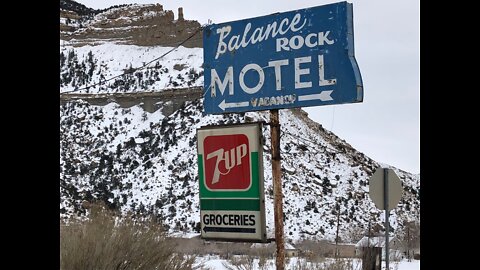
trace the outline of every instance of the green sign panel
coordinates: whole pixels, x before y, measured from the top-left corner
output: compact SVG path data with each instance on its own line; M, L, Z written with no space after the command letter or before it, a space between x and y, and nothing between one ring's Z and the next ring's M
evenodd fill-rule
M244 240L266 242L266 235L263 178L263 150L261 139L262 123L257 123L222 126L208 126L197 129L197 136L198 162L200 193L201 237L206 239Z

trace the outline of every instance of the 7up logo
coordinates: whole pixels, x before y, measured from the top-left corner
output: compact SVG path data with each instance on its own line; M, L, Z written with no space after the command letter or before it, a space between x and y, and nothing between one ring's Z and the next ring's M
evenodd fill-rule
M250 165L249 146L248 137L243 134L231 135L207 136L204 141L204 145L205 183L206 187L211 190L246 190L250 188L251 184Z

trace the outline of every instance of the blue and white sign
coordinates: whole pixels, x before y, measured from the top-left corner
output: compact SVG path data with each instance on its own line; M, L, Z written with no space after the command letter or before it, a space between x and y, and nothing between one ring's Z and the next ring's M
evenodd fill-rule
M359 69L354 56L354 45L352 4L345 2L332 4L249 19L210 25L203 30L204 62L204 106L206 114L215 114L301 107L363 102L363 85Z

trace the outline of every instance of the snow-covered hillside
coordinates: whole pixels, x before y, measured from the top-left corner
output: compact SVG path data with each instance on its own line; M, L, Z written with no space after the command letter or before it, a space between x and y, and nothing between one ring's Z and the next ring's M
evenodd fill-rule
M268 112L227 115L202 116L202 101L187 102L186 106L166 118L158 111L154 113L144 112L140 107L122 108L113 103L103 107L89 105L82 101L66 103L60 107L61 149L60 156L61 176L61 217L67 217L74 213L83 213L82 201L102 200L108 202L111 207L159 216L169 227L171 232L180 231L199 232L199 217L198 178L196 158L196 129L207 124L224 124L251 121L268 121ZM310 120L299 110L280 110L283 135L281 141L285 221L285 234L289 239L334 237L337 223L337 201L340 208L341 235L347 239L350 230L366 229L369 219L380 225L383 218L382 212L376 209L368 194L368 178L379 164L351 148L348 144ZM419 220L419 177L396 169L402 182L405 194L399 207L391 212L391 225L396 229L400 220ZM273 237L273 193L270 158L269 127L264 125L264 157L267 225L269 237Z
M68 41L60 41L60 92L67 92L95 84L100 84L74 93L112 93L158 91L162 89L199 86L203 86L203 48L186 48L181 46L160 59L135 72L130 72L130 70L141 67L173 49L173 47L124 45L112 43L106 43L96 46L72 47ZM106 80L125 73L125 75L106 82Z
M200 232L199 192L199 181L197 164L196 129L206 125L269 121L269 112L252 112L237 114L213 115L203 115L203 99L195 99L188 102L168 116L158 110L152 113L143 110L140 105L124 108L114 102L104 106L95 106L81 100L63 102L60 106L60 217L65 218L85 214L84 201L104 201L112 208L147 215L154 215L164 222L170 232ZM339 232L342 240L349 241L359 232L365 233L370 222L373 231L382 231L384 216L383 211L378 210L369 197L368 179L380 164L352 148L349 144L310 119L302 109L290 110L280 110L281 134L282 178L284 196L285 237L290 240L299 240L303 238L330 239L335 238L339 215ZM161 91L165 89L194 87L203 86L203 52L201 48L186 48L181 46L164 57L158 58L174 47L127 45L104 41L95 46L89 45L81 46L75 41L60 40L60 93L74 91L78 94L107 93L127 93ZM405 221L420 221L420 176L411 174L393 167L402 181L403 196L397 208L390 213L391 230L400 232ZM267 238L274 238L273 194L269 126L263 126L264 145L264 168L267 227ZM103 18L101 14L95 18Z

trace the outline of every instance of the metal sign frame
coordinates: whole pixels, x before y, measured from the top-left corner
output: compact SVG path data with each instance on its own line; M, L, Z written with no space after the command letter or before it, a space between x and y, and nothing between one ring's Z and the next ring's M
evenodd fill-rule
M197 143L199 182L200 211L201 225L201 238L205 239L233 241L266 242L266 225L264 192L262 128L262 122L215 126L205 126L197 129Z

